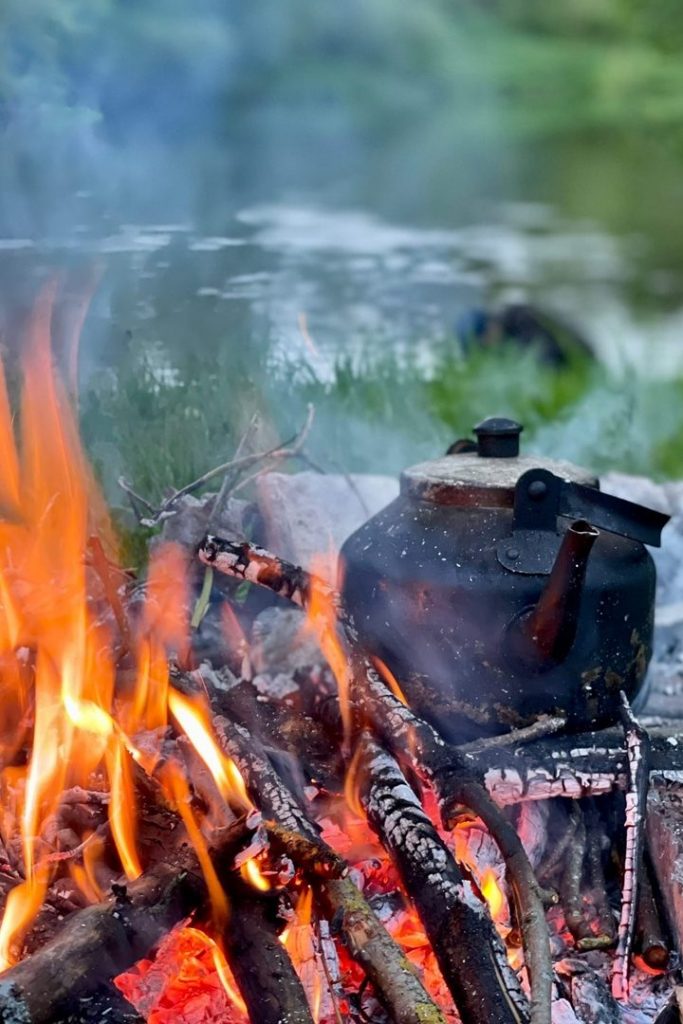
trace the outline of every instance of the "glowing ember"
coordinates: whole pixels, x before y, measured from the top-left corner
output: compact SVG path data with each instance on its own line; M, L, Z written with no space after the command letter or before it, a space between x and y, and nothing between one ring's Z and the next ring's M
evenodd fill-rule
M163 941L154 961L141 960L134 969L116 978L117 987L149 1024L176 1024L181 1020L186 1024L206 1024L212 1022L223 1024L246 1024L248 1020L246 1010L222 951L208 935L196 928L184 926L174 930Z

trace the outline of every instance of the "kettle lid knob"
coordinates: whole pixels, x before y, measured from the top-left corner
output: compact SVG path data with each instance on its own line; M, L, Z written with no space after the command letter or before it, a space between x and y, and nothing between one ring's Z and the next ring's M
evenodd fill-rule
M524 426L513 420L505 417L489 417L476 425L473 429L477 437L477 452L480 457L493 458L513 458L519 456L520 436Z

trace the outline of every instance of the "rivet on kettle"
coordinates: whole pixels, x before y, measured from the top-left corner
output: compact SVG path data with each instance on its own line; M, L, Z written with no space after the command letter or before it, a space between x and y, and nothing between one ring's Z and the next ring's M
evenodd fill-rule
M539 501L543 499L547 492L547 484L541 480L535 480L530 485L528 489L528 495L532 500Z

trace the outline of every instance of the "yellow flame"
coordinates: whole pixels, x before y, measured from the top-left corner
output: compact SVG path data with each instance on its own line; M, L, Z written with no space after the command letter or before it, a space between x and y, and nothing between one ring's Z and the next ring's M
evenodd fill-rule
M126 749L121 741L117 738L110 743L106 753L106 761L111 787L111 798L109 808L109 819L115 844L128 880L133 880L139 877L142 872L135 845L135 801Z
M491 868L486 868L482 874L480 882L480 887L482 894L488 905L493 921L499 921L506 907L506 897L500 885L495 871Z
M260 891L269 891L271 887L269 881L265 876L254 858L251 858L241 865L240 872L242 876L251 886Z
M5 970L16 961L13 945L25 932L40 909L46 894L48 882L48 872L42 869L36 872L33 877L19 884L9 892L0 930L0 971Z
M253 805L248 796L243 779L233 761L220 750L208 724L206 712L191 700L171 687L168 696L168 703L172 714L187 736L199 756L204 762L224 799L237 804L244 810L251 810Z
M329 572L328 560L323 556L319 556L312 564L311 589L307 610L307 616L310 626L317 638L324 655L335 677L337 683L339 704L342 720L345 743L348 743L351 732L351 712L349 695L351 678L351 667L337 631L337 612L332 591L324 581Z
M393 674L386 664L378 657L373 657L372 662L376 670L397 698L404 706L408 707L408 702L398 682Z

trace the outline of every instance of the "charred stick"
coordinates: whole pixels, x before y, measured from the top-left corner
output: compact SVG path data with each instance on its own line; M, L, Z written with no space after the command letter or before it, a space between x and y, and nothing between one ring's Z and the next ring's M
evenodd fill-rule
M603 864L603 853L604 831L601 818L593 799L587 803L585 817L587 838L586 849L586 870L592 898L595 904L600 932L595 938L594 947L604 948L612 946L616 940L616 932L614 919L607 895L607 886Z
M231 911L223 934L229 963L252 1022L256 1024L314 1024L303 987L286 950L278 938L277 921L277 904L271 895L261 895L235 877L229 889Z
M348 872L348 864L320 839L314 839L290 828L283 827L275 821L267 821L265 825L270 843L274 850L285 855L307 875L324 879L345 877Z
M335 877L332 871L325 880L317 871L310 879L327 915L335 923L350 954L364 969L378 996L396 1024L446 1024L443 1014L430 998L405 956L379 921L362 894L349 877ZM244 727L223 718L214 718L214 725L221 746L237 765L245 780L253 800L267 819L274 821L286 832L298 834L316 846L327 851L330 864L336 862L336 855L323 841L303 809L276 773L262 747Z
M339 594L322 580L313 580L310 574L302 568L279 558L273 554L248 542L231 541L209 535L204 540L198 551L200 561L226 575L262 586L304 608L308 606L312 592L313 584L324 591L333 601L335 605L339 605Z
M597 796L628 787L628 763L621 732L621 743L616 729L606 729L601 732L556 737L551 743L541 740L522 746L489 749L485 755L465 754L465 760L474 772L483 775L487 789L500 805L560 796L576 799L586 796ZM683 746L667 727L652 730L650 738L650 781L651 785L680 786L683 782Z
M475 897L395 761L366 731L360 736L357 753L359 768L360 796L370 824L394 859L406 890L414 903L430 941L443 975L462 1018L475 1024L529 1021L529 1007L516 975L509 966L504 947L492 924L484 903Z
M583 877L586 852L586 831L583 813L579 804L575 801L570 808L570 816L573 839L568 848L561 881L561 900L567 925L579 949L582 941L591 935L590 929L584 915L581 887Z
M457 748L461 755L470 754L475 756L494 749L529 743L535 740L553 735L563 730L567 724L567 718L558 716L542 715L528 726L513 729L504 734L481 738L464 744L458 744Z
M316 939L319 956L333 1008L336 1024L343 1024L347 1017L345 1002L345 995L341 981L341 969L337 953L337 949L331 934L329 921L316 917L315 928Z
M429 778L438 793L444 826L450 828L456 807L463 803L482 819L496 841L505 859L521 925L527 964L531 982L531 1018L534 1024L550 1024L552 973L548 934L541 892L517 833L467 767L457 749L446 744L431 725L420 719L391 692L360 649L354 624L333 588L321 581L314 581L306 571L247 543L235 543L208 536L198 551L202 561L231 576L237 576L266 587L306 609L314 589L322 591L335 608L351 651L351 699L357 719L370 722L381 739L400 757L409 751L414 769Z
M637 902L634 948L649 968L656 970L666 970L670 957L670 950L655 897L652 879L652 870L647 857L645 856Z
M181 871L159 864L138 881L117 890L111 900L73 913L66 921L58 935L34 954L0 975L0 1021L4 1024L51 1024L62 1017L67 1018L79 1001L91 998L112 983L114 978L145 956L172 927L200 906L206 895L200 872Z
M626 795L626 818L625 822L626 840L622 894L622 905L618 933L616 957L613 965L612 988L615 999L627 998L630 961L633 944L636 920L636 908L642 867L649 782L649 737L633 714L626 696L622 691L622 712L629 769L629 783Z
M565 861L568 848L573 841L576 822L565 808L567 806L572 807L565 801L557 801L552 805L551 812L562 816L562 822L555 829L553 834L558 833L560 838L553 846L546 849L544 857L537 869L538 877L545 883L550 883L560 871Z
M571 837L563 847L564 864L560 882L561 901L567 925L579 950L584 951L606 948L614 943L615 935L611 912L606 897L606 885L602 862L602 832L599 816L592 802L585 804L574 800L570 805L566 837ZM587 916L583 894L584 880L590 885L591 899L594 903L600 928L596 934L592 920Z

